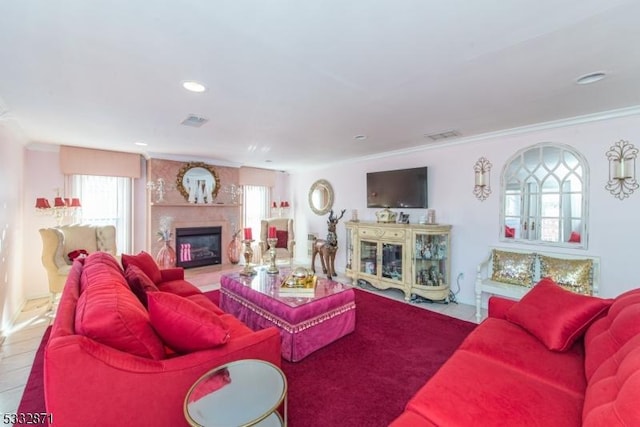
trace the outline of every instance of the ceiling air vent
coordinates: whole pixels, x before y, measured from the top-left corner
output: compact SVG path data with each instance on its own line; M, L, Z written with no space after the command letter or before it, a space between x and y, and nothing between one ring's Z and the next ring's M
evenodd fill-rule
M209 121L208 120L208 119L198 116L194 115L190 115L182 121L181 124L185 126L196 127L200 127Z
M426 134L425 137L429 138L434 141L438 141L440 140L458 137L461 136L459 132L454 130L450 130L448 131L447 131L435 134Z

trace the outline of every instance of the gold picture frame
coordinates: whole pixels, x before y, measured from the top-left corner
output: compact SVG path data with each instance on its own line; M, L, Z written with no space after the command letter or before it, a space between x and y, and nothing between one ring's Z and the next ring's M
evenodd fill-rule
M188 162L178 172L176 180L176 187L189 203L204 204L211 204L215 199L221 186L220 180L216 171L213 167L202 162Z

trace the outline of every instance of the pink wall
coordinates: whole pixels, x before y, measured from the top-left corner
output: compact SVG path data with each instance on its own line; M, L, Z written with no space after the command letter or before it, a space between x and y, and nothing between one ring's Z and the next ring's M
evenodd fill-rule
M59 164L59 155L54 145L50 151L25 150L25 162L24 221L25 225L23 236L24 247L21 256L24 261L23 269L25 294L28 299L49 295L46 272L40 260L42 245L38 229L56 226L58 222L51 216L45 216L37 213L34 207L36 197L46 197L51 201L56 194L56 189L60 189L62 195L64 192L64 177L60 171Z

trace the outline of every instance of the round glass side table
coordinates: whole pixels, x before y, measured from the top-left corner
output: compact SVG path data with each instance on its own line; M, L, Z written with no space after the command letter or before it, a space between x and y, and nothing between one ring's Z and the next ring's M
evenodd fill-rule
M195 382L186 395L184 403L184 412L186 419L192 427L201 427L260 426L261 427L286 426L287 400L287 383L285 375L277 366L265 361L253 359L247 359L231 362L216 368L206 373ZM284 419L276 410L284 403Z

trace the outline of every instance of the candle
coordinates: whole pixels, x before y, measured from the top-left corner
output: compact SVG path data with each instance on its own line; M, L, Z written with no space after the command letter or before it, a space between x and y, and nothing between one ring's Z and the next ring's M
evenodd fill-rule
M250 228L244 228L244 239L247 240L252 240L252 229Z
M276 232L276 227L274 226L270 226L268 229L268 238L275 238L277 237Z
M480 172L476 174L476 186L484 186L484 174L481 172Z
M625 159L621 158L618 163L616 169L616 178L620 179L624 179L629 177L627 173L626 168Z

